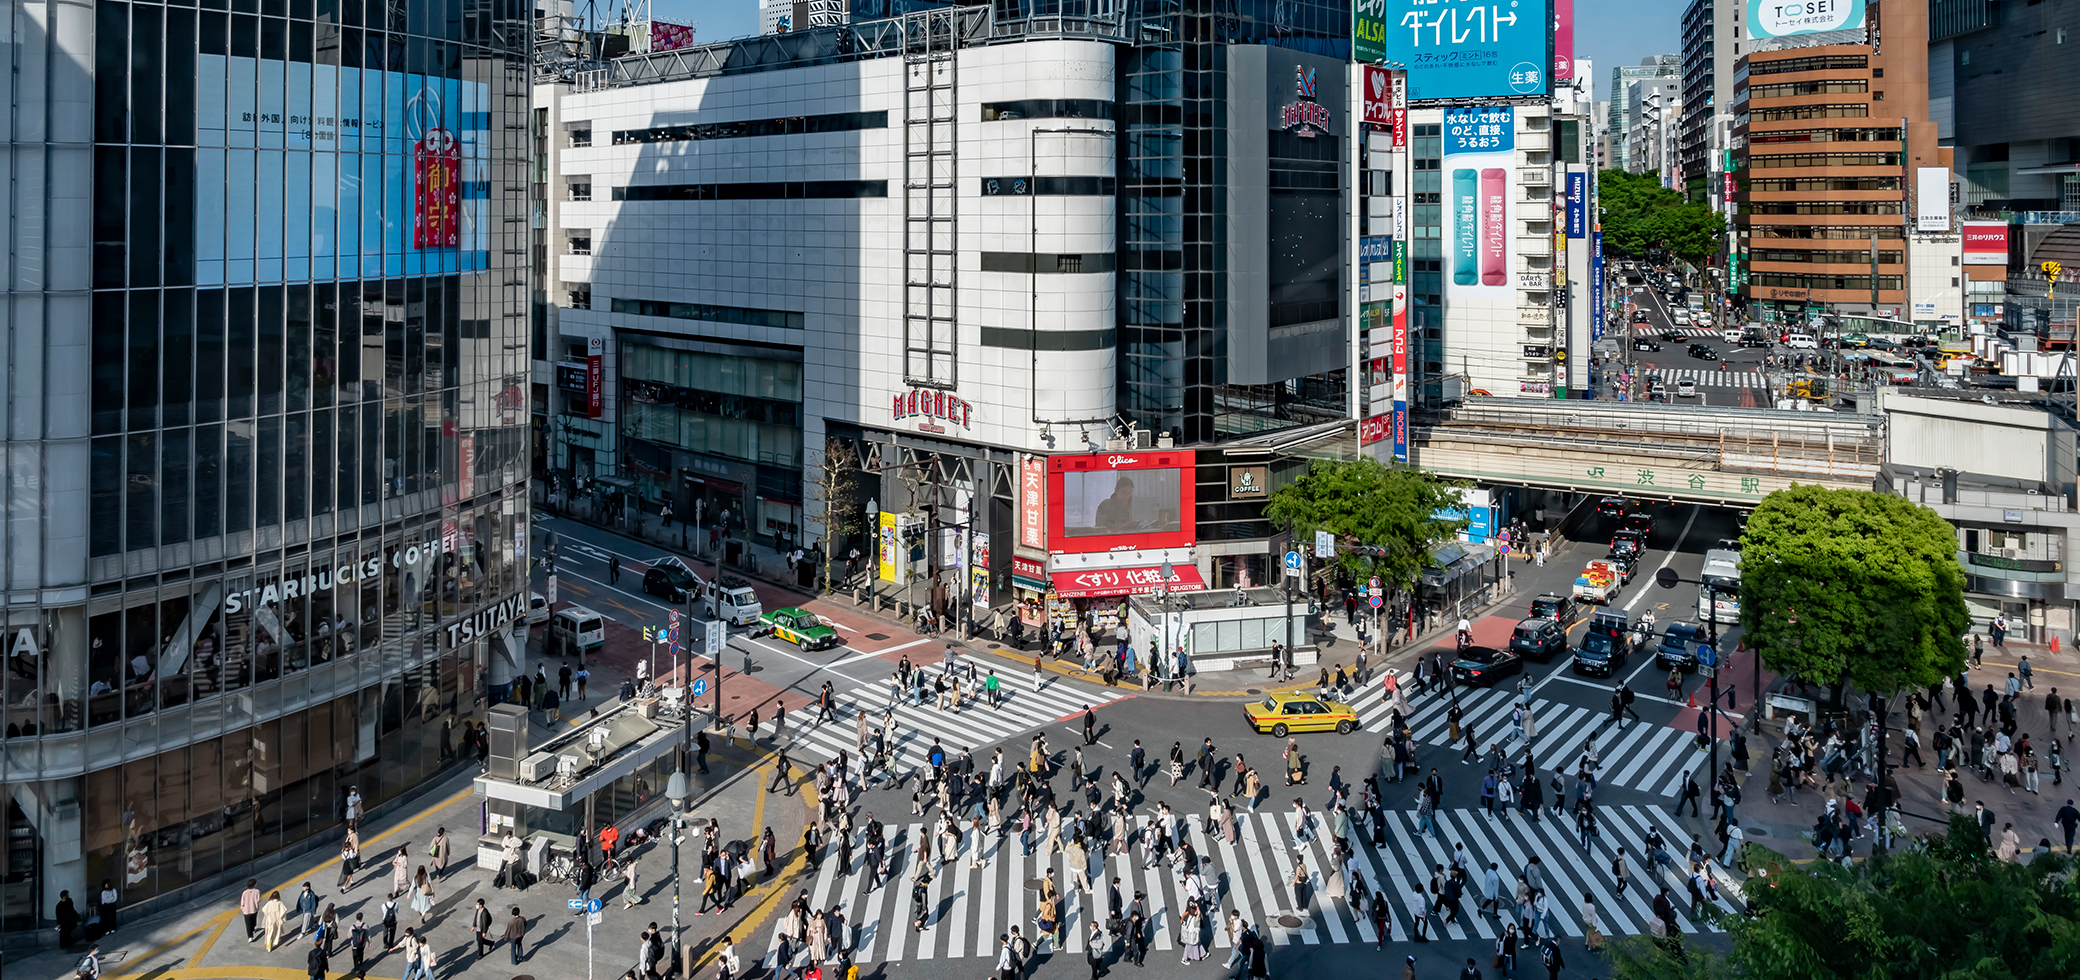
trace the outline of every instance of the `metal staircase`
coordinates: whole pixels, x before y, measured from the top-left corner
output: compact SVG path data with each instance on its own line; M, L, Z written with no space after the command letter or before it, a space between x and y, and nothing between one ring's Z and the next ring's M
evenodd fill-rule
M958 238L957 167L957 7L908 13L902 20L905 85L904 136L904 374L910 385L950 389L957 384L957 244Z

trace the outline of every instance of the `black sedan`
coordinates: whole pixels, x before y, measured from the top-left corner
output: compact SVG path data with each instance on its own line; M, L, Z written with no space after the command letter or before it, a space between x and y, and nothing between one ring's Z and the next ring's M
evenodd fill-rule
M1480 646L1471 646L1460 651L1451 668L1456 682L1472 685L1491 686L1504 677L1520 674L1524 667L1524 658L1514 651Z
M1632 342L1633 351L1658 352L1663 350L1663 344L1644 338L1635 338Z
M1660 332L1659 339L1666 342L1679 342L1685 335L1681 330L1670 328Z
M1707 345L1699 343L1695 343L1688 346L1687 353L1692 359L1715 360L1719 359L1719 354L1715 349Z

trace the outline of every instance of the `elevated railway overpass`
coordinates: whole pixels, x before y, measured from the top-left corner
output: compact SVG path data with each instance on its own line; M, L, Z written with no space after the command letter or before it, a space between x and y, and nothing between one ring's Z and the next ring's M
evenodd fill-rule
M1483 484L1641 497L1747 508L1773 491L1799 484L1870 490L1885 459L1884 419L1877 415L1701 406L1536 399L1476 398L1410 428L1410 461L1426 470Z

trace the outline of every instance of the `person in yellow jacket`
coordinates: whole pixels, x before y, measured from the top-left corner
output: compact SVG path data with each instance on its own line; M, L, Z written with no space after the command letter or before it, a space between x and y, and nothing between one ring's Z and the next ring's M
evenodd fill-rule
M274 950L281 940L285 929L288 911L278 891L274 891L260 909L265 946L270 951Z

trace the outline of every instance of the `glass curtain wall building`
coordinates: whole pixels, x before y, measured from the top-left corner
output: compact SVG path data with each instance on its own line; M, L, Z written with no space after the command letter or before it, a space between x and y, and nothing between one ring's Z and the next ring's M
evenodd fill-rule
M11 845L0 886L0 927L10 938L47 924L60 888L82 905L109 880L130 910L173 904L273 852L334 846L350 787L376 808L463 758L488 693L522 658L526 559L528 11L517 5L438 0L203 0L72 5L15 0L9 146L13 223L5 326L10 367L0 397L8 519L0 525L7 659L0 689L0 836Z

